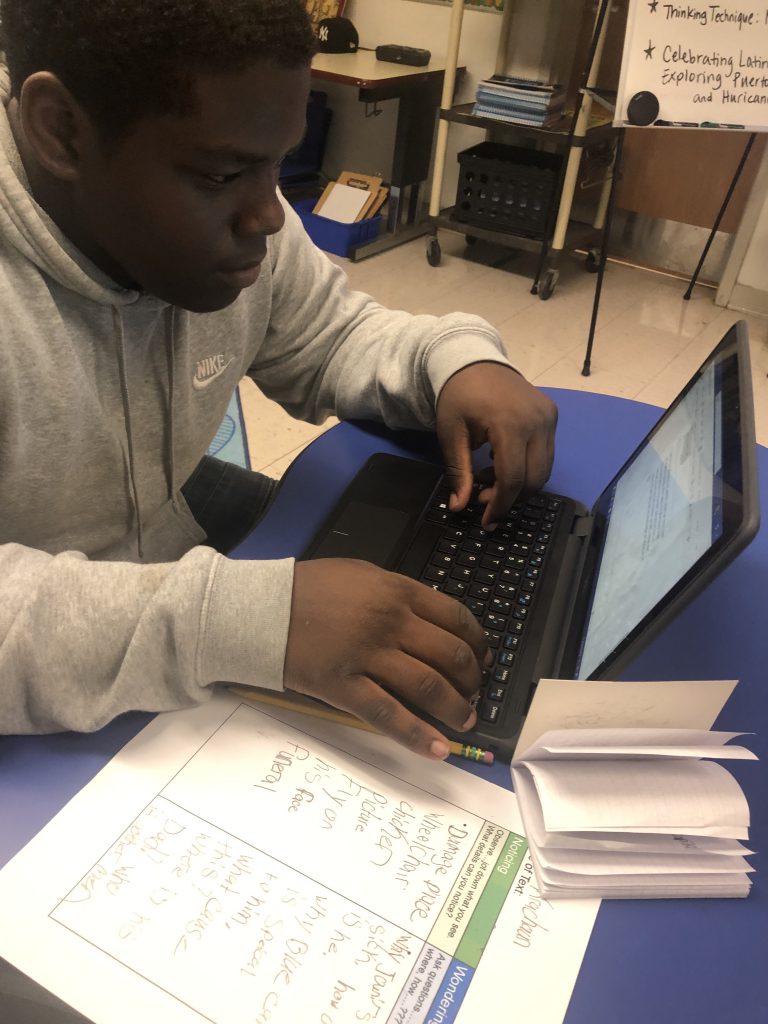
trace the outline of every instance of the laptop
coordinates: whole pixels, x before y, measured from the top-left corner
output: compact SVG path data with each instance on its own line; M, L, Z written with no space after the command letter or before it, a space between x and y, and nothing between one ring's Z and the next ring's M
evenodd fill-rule
M662 628L735 558L756 534L759 523L753 405L746 323L733 326L589 509L569 497L545 491L522 497L492 533L480 528L482 507L476 503L460 514L448 511L448 491L439 465L382 453L373 455L352 480L301 558L356 557L414 578L465 603L482 624L495 661L484 673L476 726L469 733L454 733L442 723L434 722L449 738L483 747L501 758L510 758L539 678L613 679Z

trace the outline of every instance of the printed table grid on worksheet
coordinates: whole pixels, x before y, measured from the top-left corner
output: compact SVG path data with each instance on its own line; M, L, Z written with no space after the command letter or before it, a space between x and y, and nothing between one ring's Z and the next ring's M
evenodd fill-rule
M357 760L344 753L335 764L333 748L278 722L242 704L212 734L50 913L50 918L206 1020L222 1024L260 1024L316 1020L321 1024L376 1020L393 1024L455 1020L510 890L529 895L515 938L525 948L538 924L525 837Z

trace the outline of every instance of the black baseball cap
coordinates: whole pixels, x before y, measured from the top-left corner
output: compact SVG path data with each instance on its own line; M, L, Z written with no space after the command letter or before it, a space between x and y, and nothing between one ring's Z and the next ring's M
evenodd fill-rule
M333 17L320 20L318 24L318 51L328 53L343 53L354 52L358 50L359 38L357 30L349 19L342 17Z

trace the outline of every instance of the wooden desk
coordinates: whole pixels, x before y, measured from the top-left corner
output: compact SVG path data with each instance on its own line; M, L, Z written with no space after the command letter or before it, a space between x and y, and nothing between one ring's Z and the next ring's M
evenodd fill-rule
M427 222L422 223L419 216L421 186L428 179L437 114L440 103L445 67L433 61L423 67L414 67L376 60L375 51L360 50L349 54L317 54L312 61L312 78L357 87L360 102L371 103L393 99L399 100L391 173L386 230L378 239L353 248L349 253L351 260L358 260L393 247L425 234L430 230ZM404 192L410 190L406 215L403 223Z

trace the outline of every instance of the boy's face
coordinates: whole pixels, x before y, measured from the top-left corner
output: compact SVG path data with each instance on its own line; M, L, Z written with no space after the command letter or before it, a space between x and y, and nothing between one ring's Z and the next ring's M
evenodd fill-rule
M255 282L266 251L266 236L280 230L285 220L276 192L279 162L301 140L304 132L310 68L287 69L260 62L240 74L197 78L198 111L188 116L149 116L140 120L107 156L95 142L84 153L77 185L77 203L81 248L122 286L137 287L175 305L200 313L221 309L233 302L242 290Z

